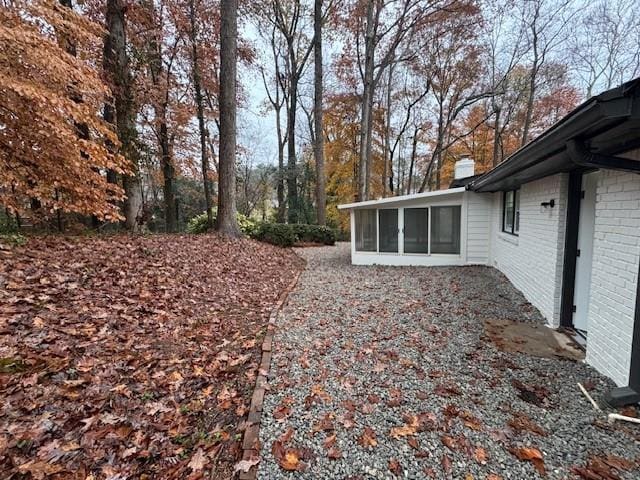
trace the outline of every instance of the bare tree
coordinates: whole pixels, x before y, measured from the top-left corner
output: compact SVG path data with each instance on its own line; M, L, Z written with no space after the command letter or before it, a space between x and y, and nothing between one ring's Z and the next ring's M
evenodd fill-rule
M434 103L435 115L434 121L436 130L430 157L419 191L423 192L430 183L436 189L441 188L441 173L449 148L464 136L469 135L471 131L456 134L453 127L465 111L478 102L491 98L494 94L490 86L486 86L480 81L485 73L481 55L481 50L477 43L478 30L477 23L481 14L477 9L474 15L463 17L454 16L435 27L429 47L425 55L423 68L430 73L431 87L430 96ZM471 128L477 128L479 124Z
M573 70L583 85L586 96L590 97L597 91L609 89L640 74L640 15L637 0L620 0L613 2L601 1L586 6L580 19L580 28L576 28L572 33L570 41L571 58Z
M304 34L305 7L300 0L289 2L282 0L269 0L267 9L262 11L262 16L272 22L278 31L283 37L286 45L285 70L287 91L286 96L287 126L287 214L289 223L296 223L298 219L299 202L298 197L296 145L296 118L298 106L298 94L299 84L308 60L313 49L313 41L308 39Z
M363 87L361 112L359 158L358 179L358 200L366 200L369 196L371 171L372 138L373 120L373 108L376 89L384 72L391 64L405 60L397 58L397 50L399 46L406 38L410 36L413 29L422 18L424 6L415 0L402 0L398 9L393 12L397 15L390 20L388 24L382 24L381 19L387 3L382 0L367 0L366 9L366 18L364 26L364 62L359 63ZM359 34L356 40L359 55Z
M529 85L524 124L522 134L521 145L528 143L539 78L539 74L554 52L568 38L568 30L565 25L575 14L575 10L571 10L573 0L526 0L521 7L521 18L525 28L526 38L531 65L529 71Z
M273 83L273 92L271 88L264 68L260 68L261 75L268 100L275 114L277 142L278 146L278 161L277 184L276 191L278 207L277 212L277 222L284 223L286 215L284 154L288 136L288 131L282 129L282 109L287 102L287 95L286 78L281 72L280 63L283 57L283 51L281 43L276 37L276 28L273 24L270 32L269 39L274 66Z
M405 76L404 86L399 96L404 100L402 107L399 109L402 113L399 125L397 129L395 129L393 142L391 142L392 133L392 129L390 124L392 116L388 113L388 118L389 124L386 125L385 140L387 150L386 155L390 166L392 167L394 159L403 139L408 131L411 121L414 120L414 130L416 132L412 138L412 147L411 162L414 162L417 151L417 146L418 138L417 133L421 128L415 125L415 111L417 106L421 104L430 91L431 83L429 79L425 80L419 79L415 85L408 85L408 80ZM392 194L393 192L393 168L390 167L389 180L389 186ZM391 95L387 94L387 112L392 110L391 100ZM398 188L395 193L400 196L403 192L403 188ZM411 176L414 164L410 163L410 174ZM404 182L398 178L398 185L404 185ZM393 72L393 66L390 67L389 72ZM390 83L387 88L392 88Z
M236 170L235 166L236 158L236 102L237 74L237 0L221 0L220 53L220 92L219 96L220 110L219 179L218 211L216 228L219 232L231 236L239 236L240 232L237 224L236 213Z
M504 144L503 139L504 133L517 109L526 93L526 89L517 81L518 76L513 74L523 55L523 43L525 28L521 21L519 25L514 26L510 20L512 7L511 0L491 2L484 7L485 14L488 18L484 31L486 55L489 68L489 79L490 87L494 94L489 101L493 115L493 128L494 134L492 156L492 163L494 167L502 160Z
M210 230L214 225L212 208L210 172L207 140L208 134L208 129L206 128L204 114L204 99L202 91L201 76L201 69L198 52L198 40L197 15L195 5L195 0L189 0L189 34L191 46L191 75L194 91L194 97L196 106L199 132L201 157L201 167L207 216L207 226Z

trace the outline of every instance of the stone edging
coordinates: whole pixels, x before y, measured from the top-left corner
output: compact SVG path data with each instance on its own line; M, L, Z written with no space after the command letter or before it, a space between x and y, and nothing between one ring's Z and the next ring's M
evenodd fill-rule
M257 378L249 409L248 422L249 426L245 429L242 446L243 453L242 460L250 461L259 458L260 450L259 434L264 396L266 391L267 383L267 377L269 373L272 355L273 336L274 336L277 317L281 309L287 301L288 296L297 284L299 278L306 266L305 264L302 269L296 274L290 284L281 294L277 302L270 315L266 333L262 345L262 356ZM258 466L254 465L246 472L239 472L238 480L255 480Z

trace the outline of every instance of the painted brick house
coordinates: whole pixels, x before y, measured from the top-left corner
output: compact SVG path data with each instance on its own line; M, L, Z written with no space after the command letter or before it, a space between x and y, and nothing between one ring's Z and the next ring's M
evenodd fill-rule
M466 160L456 166L456 179L450 189L340 205L351 214L351 251L353 264L410 265L430 266L482 264L498 268L544 316L550 326L571 328L580 334L586 344L586 361L622 387L610 393L609 403L618 404L640 401L640 303L638 275L640 267L640 78L588 100L555 125L486 174L474 176Z

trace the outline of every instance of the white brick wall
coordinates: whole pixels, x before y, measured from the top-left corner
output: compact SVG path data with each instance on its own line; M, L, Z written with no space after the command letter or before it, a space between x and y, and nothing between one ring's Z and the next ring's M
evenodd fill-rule
M568 183L568 175L559 174L523 185L520 190L520 232L518 237L501 232L502 220L502 192L494 193L491 227L491 264L501 270L535 307L539 309L550 325L559 327L565 226ZM540 203L555 199L555 208L542 207Z
M627 384L630 364L637 279L640 256L640 175L629 173L610 171L600 171L598 179L592 272L592 279L589 308L589 321L587 345L587 361L602 373L610 377L620 386Z

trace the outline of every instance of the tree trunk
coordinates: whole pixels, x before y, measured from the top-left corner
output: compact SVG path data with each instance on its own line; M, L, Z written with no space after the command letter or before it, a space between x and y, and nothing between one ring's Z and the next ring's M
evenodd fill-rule
M281 87L282 89L279 57L279 51L276 45L275 33L277 27L274 27L271 38L271 45L274 61L275 95L273 96L269 93L269 89L266 77L262 71L264 85L270 102L275 112L277 143L278 141L278 168L276 177L277 203L277 212L276 217L278 223L285 223L286 217L285 183L284 151L286 144L286 132L283 136L282 125L282 107L286 98L286 91L282 91L283 96L281 99Z
M128 56L126 50L125 15L125 6L122 0L107 0L105 18L107 29L104 44L104 65L113 85L116 129L121 146L121 153L130 161L133 174L122 177L126 197L123 207L125 219L125 227L132 232L139 232L142 221L142 211L143 203L141 186L138 170L137 134L135 124L135 113ZM110 113L105 109L105 118L109 117Z
M494 132L494 137L492 157L492 163L493 167L497 166L499 162L499 150L501 138L500 122L501 118L501 107L497 106L493 108L495 113Z
M535 63L532 68L529 89L529 94L527 100L526 111L521 142L521 146L523 146L528 142L529 136L529 132L531 125L533 112L533 108L535 96L536 70Z
M299 210L297 184L297 165L295 139L296 113L297 107L297 86L298 80L294 72L291 77L289 87L287 117L287 196L288 218L288 223L297 223ZM291 61L291 69L295 68L295 46L292 42L288 47Z
M219 80L220 90L219 96L220 110L219 179L218 210L216 229L223 234L236 237L240 235L236 217L235 172L236 150L236 111L237 59L237 0L221 0L220 57L220 76Z
M384 137L383 173L382 184L383 191L381 196L386 197L387 189L387 179L389 179L389 189L393 195L393 167L391 151L391 112L392 92L393 64L389 68L386 96L385 130Z
M365 57L364 78L361 119L360 128L360 144L358 178L358 201L368 200L369 188L367 176L370 176L369 161L370 163L371 143L372 111L373 101L374 63L374 49L375 45L374 24L374 0L368 0L367 4L365 42Z
M285 178L284 157L284 149L285 143L283 139L281 123L281 108L279 107L275 110L276 116L276 127L278 142L278 161L277 184L277 200L278 204L277 217L277 223L285 223L286 210L284 176Z
M201 166L207 216L207 228L212 229L214 225L212 209L211 190L211 182L209 176L209 162L207 142L207 131L204 119L204 101L202 91L199 60L198 56L197 41L196 16L194 0L190 0L189 4L190 12L190 36L192 52L192 78L196 105L200 140L201 158ZM234 140L234 158L235 156L235 138ZM235 112L234 114L234 130L235 128Z
M324 159L323 104L323 85L322 30L322 0L315 0L314 7L314 71L315 75L314 84L314 127L315 131L314 152L316 175L316 197L317 223L320 225L326 225L326 203L325 182Z
M177 231L177 207L175 195L175 170L170 152L168 129L166 119L166 105L161 107L163 116L161 122L160 129L161 162L163 174L163 192L165 212L165 230L170 233Z
M532 25L532 36L533 58L533 62L531 68L529 82L529 94L527 100L526 110L521 142L521 147L527 143L529 138L529 131L531 126L536 89L537 74L540 67L539 63L540 61L538 49L538 33L535 21L538 18L539 12L536 8L534 19L534 23Z
M167 119L168 91L168 85L165 85L165 89L163 92L162 101L158 97L154 102L154 113L159 126L158 138L161 156L161 167L163 175L163 197L165 220L165 232L177 232L177 209L175 197L175 170L171 156ZM149 47L151 58L149 64L152 81L157 91L162 86L163 69L161 45L161 40L155 36L150 39ZM153 2L146 2L146 7L153 16L153 21L156 21L155 8Z
M416 157L417 153L417 149L419 128L415 128L412 143L412 151L411 155L409 171L408 175L407 194L411 194L412 183Z

